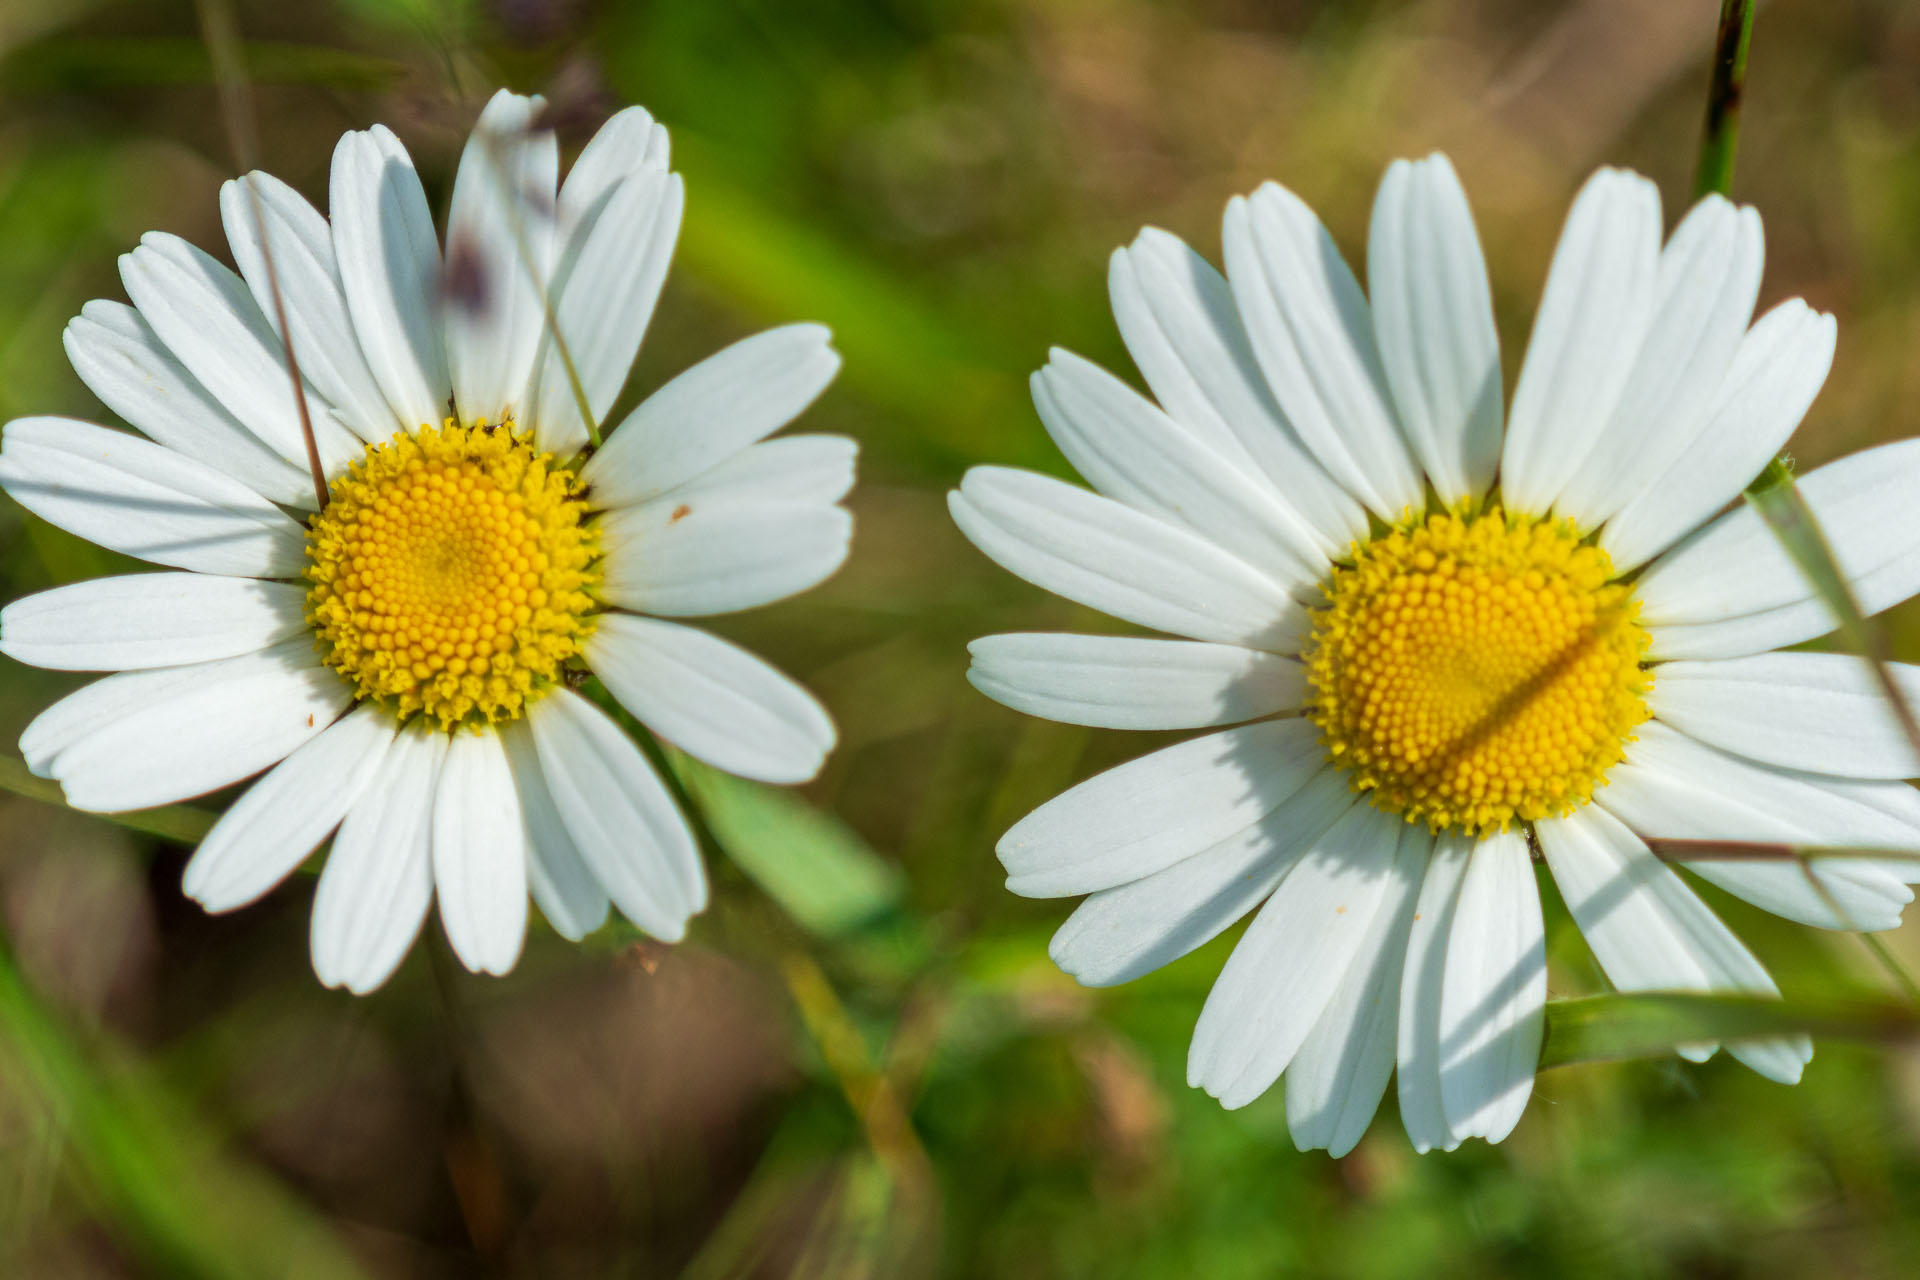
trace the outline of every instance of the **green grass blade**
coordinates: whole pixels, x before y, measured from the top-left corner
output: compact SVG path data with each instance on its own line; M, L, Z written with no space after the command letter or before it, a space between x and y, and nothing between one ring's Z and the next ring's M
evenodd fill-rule
M1584 1062L1662 1056L1682 1044L1802 1034L1826 1038L1884 1041L1909 1038L1920 1032L1920 1012L1900 1003L1867 1000L1791 1001L1737 994L1642 993L1604 995L1548 1002L1547 1030L1539 1065L1542 1069Z
M209 831L219 815L188 805L175 805L154 809L124 813L87 813L92 817L136 831L189 845L197 844ZM26 798L65 807L64 795L58 783L33 775L19 757L0 753L0 789Z

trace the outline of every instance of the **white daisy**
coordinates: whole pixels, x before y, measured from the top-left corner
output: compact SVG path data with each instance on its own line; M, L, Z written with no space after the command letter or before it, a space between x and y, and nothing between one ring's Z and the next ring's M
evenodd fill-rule
M1164 730L1236 725L1153 753L1084 782L1019 822L997 846L1016 894L1088 897L1052 940L1053 959L1087 985L1119 984L1176 959L1260 908L1205 1002L1190 1051L1189 1081L1237 1108L1287 1076L1286 1109L1297 1145L1346 1152L1363 1133L1397 1065L1400 1112L1418 1150L1507 1135L1527 1104L1540 1047L1547 985L1541 909L1529 852L1538 849L1604 971L1618 988L1776 992L1752 954L1643 840L1652 837L1910 847L1920 842L1920 764L1856 658L1774 651L1826 633L1835 623L1751 507L1719 513L1780 449L1825 380L1834 347L1834 320L1792 300L1751 324L1764 258L1759 216L1713 196L1696 205L1663 248L1657 189L1635 174L1603 169L1579 194L1560 240L1507 420L1486 271L1465 196L1444 156L1391 167L1373 208L1368 300L1313 212L1276 184L1227 206L1224 278L1173 235L1150 229L1112 258L1110 288L1120 331L1159 407L1089 362L1059 350L1032 382L1037 409L1060 449L1097 492L1024 471L976 467L950 501L958 526L1001 566L1061 596L1178 639L1042 634L993 635L973 643L972 682L1014 709L1086 726ZM1920 441L1878 447L1813 472L1800 485L1867 609L1880 610L1920 590ZM1765 909L1820 928L1891 929L1912 894L1896 861L1823 862L1817 887L1793 863L1700 861L1693 873ZM1733 1055L1771 1079L1797 1080L1811 1045L1793 1039L1737 1044ZM1920 669L1897 674L1920 697Z
M176 570L83 582L18 601L0 614L0 652L45 668L116 672L48 708L20 739L26 761L81 809L114 812L179 801L269 771L224 813L186 868L185 890L211 911L231 910L267 893L338 827L314 900L311 958L322 981L364 993L391 975L436 899L449 942L471 970L505 973L521 951L529 892L559 933L577 939L603 922L610 902L651 935L675 941L708 899L704 872L687 823L638 746L573 687L591 670L648 729L719 769L775 783L812 778L836 736L814 697L754 655L675 618L746 610L814 586L847 555L855 444L832 436L762 440L799 414L831 381L840 363L820 326L791 326L741 341L656 390L581 464L583 446L620 393L667 272L684 205L663 129L637 107L612 117L560 182L557 140L537 124L541 100L499 93L482 113L455 176L445 264L421 183L402 144L382 126L344 136L332 161L329 220L278 179L256 172L223 188L221 210L240 275L176 236L152 233L120 263L131 306L95 300L65 331L73 367L107 406L150 438L63 418L22 418L5 427L0 486L33 514L103 546ZM267 273L270 248L331 499L319 513ZM533 272L543 278L566 350L553 341Z

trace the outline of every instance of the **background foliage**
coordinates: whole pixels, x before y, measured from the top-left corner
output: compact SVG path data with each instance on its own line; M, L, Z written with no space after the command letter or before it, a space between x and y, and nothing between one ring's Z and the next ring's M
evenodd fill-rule
M326 0L238 5L266 165L320 202L336 135L381 120L402 133L441 203L465 128L493 85L547 92L576 144L616 104L642 102L669 125L690 201L679 261L628 397L758 326L807 318L832 324L847 368L805 425L864 443L854 559L826 589L721 627L803 677L835 710L844 745L803 801L670 761L711 818L716 905L673 950L611 925L580 949L537 927L512 978L472 979L431 936L383 992L362 1001L318 988L304 955L310 878L233 917L207 918L177 891L194 813L129 830L15 794L0 801L0 1274L26 1276L1053 1277L1909 1275L1920 1243L1920 1055L1899 1035L1824 1042L1801 1088L1668 1058L1552 1069L1509 1143L1416 1159L1391 1112L1348 1160L1293 1152L1277 1093L1231 1116L1183 1085L1186 1037L1232 937L1115 992L1085 992L1050 967L1044 942L1067 908L1005 894L990 846L1010 821L1062 787L1155 742L1022 719L966 686L964 641L987 631L1103 625L990 567L945 521L943 493L973 461L1064 469L1025 402L1024 377L1056 342L1126 369L1104 301L1106 252L1154 222L1216 255L1224 199L1273 176L1307 197L1358 261L1372 189L1389 158L1442 146L1456 159L1480 217L1511 372L1570 192L1597 162L1629 164L1661 182L1672 222L1689 192L1714 18L1712 0ZM233 170L193 7L178 0L0 0L0 413L101 414L68 369L58 335L87 297L120 297L113 259L155 227L221 250L216 187ZM1914 430L1920 331L1920 7L1894 0L1774 0L1756 34L1737 196L1762 208L1770 241L1763 304L1798 293L1841 319L1836 371L1793 448L1802 467ZM1817 937L1710 894L1800 1007L1883 995L1888 984L1855 939ZM124 566L0 503L0 585L7 597ZM1548 886L1553 995L1605 990ZM76 681L0 661L0 735ZM1920 658L1920 610L1887 617L1894 653Z

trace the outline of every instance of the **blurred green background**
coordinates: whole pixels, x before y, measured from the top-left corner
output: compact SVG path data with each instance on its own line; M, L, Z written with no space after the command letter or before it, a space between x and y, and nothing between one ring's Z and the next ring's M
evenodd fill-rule
M716 904L672 950L613 924L578 948L538 926L510 979L475 979L449 963L435 925L390 985L368 1000L321 990L305 959L310 876L233 917L207 918L177 891L188 843L0 794L0 1276L734 1277L1903 1276L1920 1256L1920 1056L1911 1042L1823 1043L1800 1088L1671 1058L1550 1070L1507 1144L1415 1158L1387 1102L1370 1137L1345 1161L1293 1152L1278 1092L1233 1115L1183 1085L1187 1035L1234 935L1129 988L1086 992L1051 968L1044 943L1069 906L1008 896L990 849L1008 823L1067 784L1160 741L1023 720L965 685L965 640L990 631L1104 625L989 566L947 524L943 494L974 461L1064 469L1025 401L1025 378L1055 342L1127 370L1105 303L1106 254L1154 222L1216 257L1224 200L1273 176L1307 197L1358 261L1374 183L1391 157L1447 149L1477 208L1511 373L1570 193L1596 163L1628 164L1660 181L1672 223L1690 191L1716 8L1713 0L323 0L257 3L234 10L254 88L262 164L322 203L336 135L381 120L406 139L442 208L462 134L494 85L547 93L574 146L617 104L641 102L670 127L689 202L679 258L628 397L757 327L810 318L833 326L847 369L802 426L862 440L854 558L825 589L721 626L806 680L834 709L844 743L804 802L685 767L713 825ZM156 227L221 252L216 188L234 169L193 6L180 0L0 0L0 413L102 414L67 367L59 331L88 297L120 297L114 258ZM1762 209L1770 246L1762 306L1797 293L1840 317L1839 360L1793 450L1802 467L1914 430L1920 375L1920 6L1893 0L1773 0L1759 15L1736 195ZM1795 999L1834 999L1888 985L1856 939L1816 936L1714 896ZM125 566L0 502L0 586L7 597ZM1554 995L1599 992L1604 983L1547 887ZM0 661L3 740L74 680ZM1920 659L1920 611L1888 617L1896 653Z

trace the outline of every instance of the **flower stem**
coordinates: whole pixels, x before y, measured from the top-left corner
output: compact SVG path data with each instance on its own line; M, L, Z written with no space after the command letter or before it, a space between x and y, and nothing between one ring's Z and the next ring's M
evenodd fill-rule
M1704 133L1695 185L1695 195L1729 194L1737 150L1742 96L1755 12L1755 0L1723 0L1716 43L1712 78L1710 84Z

